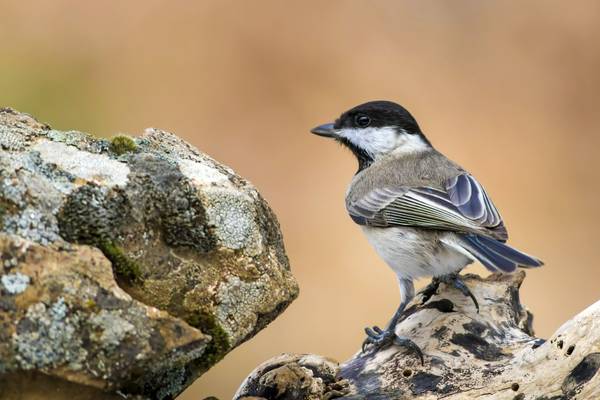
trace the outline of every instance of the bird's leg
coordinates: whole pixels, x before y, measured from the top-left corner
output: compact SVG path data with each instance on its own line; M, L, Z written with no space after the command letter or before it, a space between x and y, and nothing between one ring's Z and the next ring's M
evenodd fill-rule
M407 348L411 352L416 354L424 365L424 360L422 351L413 341L408 338L395 335L395 328L408 304L414 296L414 287L412 280L400 279L401 295L401 302L398 308L389 322L385 330L383 330L377 326L364 328L367 336L362 345L362 353L366 352L368 346L371 345L371 350L376 351L388 347L393 344Z
M471 298L479 314L479 306L478 302L476 298L462 279L458 273L450 273L452 274L441 275L443 276L433 278L431 283L427 286L420 292L423 297L422 303L427 302L437 291L441 282L451 285L460 291L463 295Z

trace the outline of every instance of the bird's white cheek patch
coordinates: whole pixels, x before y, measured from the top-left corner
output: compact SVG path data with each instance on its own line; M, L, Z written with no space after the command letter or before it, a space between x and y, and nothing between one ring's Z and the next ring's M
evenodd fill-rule
M427 145L419 135L411 134L402 131L398 132L394 127L383 127L382 128L346 129L342 129L339 133L340 136L345 138L358 147L364 150L374 159L391 152L408 153L425 150Z
M371 157L376 158L393 150L397 146L398 134L394 128L390 127L385 127L381 128L348 129L342 129L339 135L345 138L358 147L366 151Z

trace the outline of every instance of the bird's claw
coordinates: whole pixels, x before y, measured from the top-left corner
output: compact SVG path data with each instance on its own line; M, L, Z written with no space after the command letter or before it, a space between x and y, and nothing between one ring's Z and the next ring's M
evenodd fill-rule
M362 352L365 353L367 349L367 346L372 345L371 351L376 351L389 346L394 342L395 333L391 330L387 330L385 331L378 327L375 326L371 328L369 327L365 328L365 332L367 336L363 342L362 347Z
M461 278L457 275L456 276L452 281L453 286L459 290L464 296L469 297L471 298L476 308L478 314L480 310L480 308L478 302L476 298L468 287Z
M411 340L405 337L397 336L393 330L383 330L375 325L373 328L365 328L366 337L362 345L362 353L366 353L367 347L371 345L371 351L376 352L382 349L390 346L394 344L398 346L404 347L409 350L410 353L415 353L420 360L422 365L424 365L424 357L422 352L418 345L417 345Z
M432 296L436 294L439 287L439 285L440 281L438 279L434 278L431 283L421 290L420 293L422 296L422 304L424 304L428 301L429 301Z
M427 286L420 292L422 296L422 304L425 304L435 293L436 295L440 283L443 282L454 287L460 291L465 297L470 297L474 304L478 314L480 310L478 302L476 298L462 279L458 274L450 274L439 277L434 277L431 283Z

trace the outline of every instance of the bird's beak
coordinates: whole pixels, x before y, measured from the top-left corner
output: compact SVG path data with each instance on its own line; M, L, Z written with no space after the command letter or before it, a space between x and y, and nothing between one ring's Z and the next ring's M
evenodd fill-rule
M311 132L312 133L320 136L334 138L338 136L334 128L334 124L332 123L328 123L326 124L320 125L312 129Z

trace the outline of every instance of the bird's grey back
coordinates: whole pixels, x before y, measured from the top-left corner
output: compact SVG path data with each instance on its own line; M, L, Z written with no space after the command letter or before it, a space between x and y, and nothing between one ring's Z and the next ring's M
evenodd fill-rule
M374 189L389 188L399 189L403 187L407 190L416 187L429 187L444 190L446 180L465 172L461 167L434 149L430 149L426 151L410 153L401 155L391 154L377 161L354 176L346 198L347 203L356 201L362 198Z

